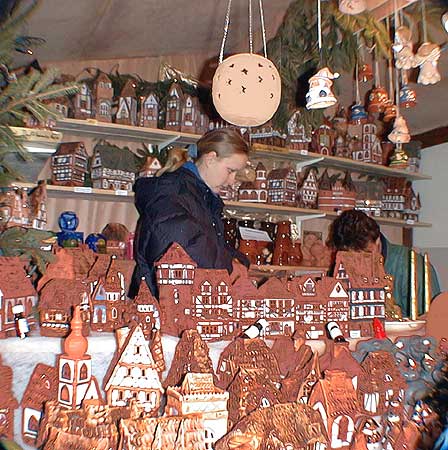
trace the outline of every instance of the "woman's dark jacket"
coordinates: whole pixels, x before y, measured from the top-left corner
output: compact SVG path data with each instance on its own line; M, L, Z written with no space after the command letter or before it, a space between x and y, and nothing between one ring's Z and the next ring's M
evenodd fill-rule
M140 216L137 226L135 245L135 254L136 264L128 296L132 298L137 295L141 278L144 276L153 294L158 296L154 264L166 251L174 241L180 244L200 268L211 268L232 270L232 261L235 257L248 266L248 260L240 253L225 243L222 217L223 203L220 197L213 193L200 177L195 166L191 162L171 173L166 173L160 177L138 179L134 186L136 206Z

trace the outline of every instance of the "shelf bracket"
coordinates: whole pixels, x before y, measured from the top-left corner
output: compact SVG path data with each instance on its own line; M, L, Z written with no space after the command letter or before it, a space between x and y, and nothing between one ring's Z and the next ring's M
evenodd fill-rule
M160 151L167 147L176 141L180 138L180 135L175 135L177 136L173 136L166 140L159 143L158 145L159 151Z
M299 162L296 163L296 170L297 172L301 172L303 168L304 168L308 166L316 164L324 160L324 157L316 157L318 158L314 158Z

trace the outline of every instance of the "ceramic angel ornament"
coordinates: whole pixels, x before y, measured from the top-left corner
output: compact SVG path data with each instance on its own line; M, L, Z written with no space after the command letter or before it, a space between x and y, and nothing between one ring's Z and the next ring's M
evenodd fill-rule
M404 26L400 26L395 33L395 37L394 42L392 47L394 52L395 61L395 65L397 69L402 69L406 70L411 69L414 65L414 55L413 50L412 35L411 31L408 27Z
M441 52L440 47L436 44L428 42L424 42L419 48L414 58L414 67L420 67L420 70L417 82L424 85L435 84L442 79L437 67Z

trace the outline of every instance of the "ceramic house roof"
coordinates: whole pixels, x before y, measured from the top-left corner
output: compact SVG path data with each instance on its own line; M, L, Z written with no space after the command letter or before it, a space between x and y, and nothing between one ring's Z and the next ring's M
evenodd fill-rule
M35 367L26 387L21 402L21 407L24 408L28 407L37 410L43 410L45 401L57 400L58 384L58 375L57 368L46 364L38 363Z
M89 292L89 287L79 280L61 279L56 278L51 280L43 286L39 293L39 303L38 301L39 310L57 309L65 312L70 315L74 305L79 305L83 296L88 296Z
M248 277L241 277L234 283L232 291L235 298L243 298L247 299L254 298L261 298L261 294L254 283L254 280L252 280Z
M288 291L285 284L279 278L275 277L271 277L262 285L258 288L259 294L257 294L263 298L276 298L289 299L294 297L291 292Z
M133 303L139 305L157 305L158 308L158 302L149 289L149 288L147 284L144 280L140 283L139 290L137 296L133 299Z
M256 165L255 171L266 171L266 168L264 164L260 161L259 163L258 161L257 167Z
M106 275L107 271L111 261L111 255L105 254L98 254L95 261L88 272L86 278L87 281L94 281Z
M248 190L255 189L255 183L252 181L245 181L241 183L239 187L239 190Z
M319 190L332 190L332 183L329 175L327 169L325 169L318 182L319 188Z
M322 371L345 371L350 378L362 375L362 370L360 365L357 360L353 357L348 345L348 343L339 343L329 342L330 347L322 356L319 361L320 367Z
M31 296L38 296L31 282L31 280L26 274L23 263L18 257L0 257L0 291L4 299L5 298L15 298Z
M169 89L168 94L171 98L173 96L178 97L178 98L183 100L184 98L184 94L181 86L177 83L172 83Z
M139 165L139 160L137 156L126 147L122 148L107 142L97 143L93 150L94 155L98 154L101 159L101 165L103 168L107 168L115 170L120 170L135 173L138 171Z
M149 389L157 389L163 392L163 389L158 374L156 370L156 366L147 341L140 326L136 325L129 333L120 349L118 349L116 355L111 362L110 366L104 379L104 391L114 386ZM130 375L120 370L120 366L131 367L142 367L146 368L144 376L140 371L138 375L132 373L132 369ZM140 350L136 355L133 350L134 346L138 346Z
M185 377L179 390L181 394L187 395L196 394L219 393L223 393L223 390L215 386L213 378L213 374L209 373L187 373Z
M66 143L60 143L56 151L53 156L55 156L70 155L75 153L79 153L86 157L88 156L84 145L84 142L70 142Z
M144 162L144 163L140 169L140 171L153 170L159 170L162 166L160 162L156 157L152 156L147 156Z
M156 263L156 265L165 264L172 264L179 263L192 265L197 268L197 265L187 253L179 243L174 242L168 249L164 254Z
M295 172L292 168L288 167L283 168L275 169L274 169L269 172L268 176L268 180L275 180L282 179L286 178L290 176L294 177L296 176Z
M135 81L131 79L128 79L121 91L120 96L121 97L136 97L135 86Z

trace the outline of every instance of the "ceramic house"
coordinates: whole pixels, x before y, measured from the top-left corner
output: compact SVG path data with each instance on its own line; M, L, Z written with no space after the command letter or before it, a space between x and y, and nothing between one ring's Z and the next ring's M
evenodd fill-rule
M403 215L404 220L414 221L418 221L418 218L421 207L420 197L419 194L416 194L412 187L412 183L408 182L406 186L405 195L405 201Z
M372 122L369 122L362 124L362 147L357 149L352 152L352 159L356 161L360 161L369 163L382 164L383 158L383 153L380 139L377 135L377 126Z
M286 143L286 136L281 133L272 126L272 122L269 121L260 127L254 128L249 129L249 139L252 144L261 144L271 146L284 147Z
M208 116L204 111L200 110L198 115L197 113L196 128L196 133L199 134L204 134L209 130L209 126L210 120Z
M334 155L335 156L337 157L350 158L352 157L346 137L341 135L338 135L335 140Z
M238 192L238 199L240 202L263 203L267 203L267 172L266 168L262 162L259 162L256 167L255 171L256 175L255 180L251 182L249 181L243 182L240 186Z
M331 127L329 122L326 122L320 125L318 129L314 131L311 145L314 152L323 155L329 156L333 155L333 149L335 141L336 135L335 130Z
M307 152L309 150L312 139L312 132L310 127L302 123L302 119L300 111L295 111L287 123L287 129L288 133L287 138L287 145L290 150L303 151Z
M365 181L354 182L356 188L357 196L355 209L362 211L368 215L374 217L380 217L382 209L382 201L384 188L382 183Z
M313 355L311 365L307 374L306 374L301 382L297 395L296 402L304 404L308 404L309 398L314 386L318 380L322 378L322 373L320 369L319 361L319 357L316 351ZM283 391L283 384L282 389Z
M113 89L111 80L107 74L103 72L99 72L98 76L94 79L92 88L94 101L95 115L96 120L108 123L112 122L112 111Z
M182 113L185 101L184 94L181 87L178 83L173 83L170 88L167 96L166 107L166 120L165 127L167 130L180 131L182 122Z
M146 177L151 177L155 176L156 172L162 168L162 166L160 162L157 158L152 156L147 156L149 157L146 157L145 161L138 174L139 178Z
M130 331L126 337L121 336L118 343L117 353L112 361L104 380L104 390L106 394L107 403L112 406L126 406L131 399L136 399L143 407L147 414L157 415L160 405L162 395L164 391L161 384L154 359L144 335L142 329L137 325Z
M311 407L320 413L329 438L329 448L334 449L348 449L352 441L355 430L355 424L360 411L356 393L351 380L344 371L326 371L323 379L318 380L311 393L308 403Z
M20 304L24 306L24 316L27 318L30 328L36 323L33 314L33 309L37 303L37 294L31 282L25 271L23 263L18 257L0 257L0 338L16 336L15 322L14 321L13 307Z
M47 218L47 194L46 181L39 181L37 186L29 193L28 198L30 208L31 212L30 217L32 221L31 226L33 229L42 230L46 230Z
M356 202L356 193L354 185L349 172L346 172L343 180L336 179L333 183L329 178L326 168L319 181L318 202L318 208L323 210L334 211L341 211L354 209Z
M317 173L315 169L311 168L311 169L307 171L303 179L299 183L300 186L297 193L298 205L299 207L306 208L317 209L318 189Z
M64 352L57 357L58 390L57 399L58 402L63 408L74 409L80 408L83 401L92 399L96 400L101 399L99 387L96 378L92 375L91 356L87 354L88 342L82 333L82 329L83 325L81 317L80 307L76 305L71 323L71 332L64 342L63 347Z
M228 417L227 403L229 398L229 393L215 386L213 380L213 375L209 373L187 373L180 387L169 387L166 392L167 396L167 401L165 409L165 414L174 416L178 415L183 416L189 413L202 413L205 431L205 444L207 449L212 449L215 442L226 434L228 427L227 423Z
M146 448L157 450L205 450L211 447L206 447L206 435L204 425L204 421L201 413L193 413L189 414L176 416L167 416L155 418L147 418L122 420L119 427L120 441L119 450L136 450L141 449L141 442L146 442Z
M200 113L199 104L198 98L193 96L189 94L185 94L181 114L181 127L180 131L188 133L196 133L196 125L198 121L198 117Z
M32 446L36 446L36 442L39 428L39 423L43 414L45 402L57 400L58 386L58 376L56 368L39 362L35 367L27 385L21 402L22 414L22 438L25 443Z
M11 187L0 189L0 229L3 229L15 226L19 226L29 228L32 222L31 210L26 192L23 188Z
M71 142L67 143L61 143L56 151L51 158L52 184L67 186L84 186L88 169L88 155L83 142Z
M3 364L0 354L0 378L2 387L0 391L0 436L4 436L9 439L13 439L14 435L14 410L18 407L18 403L14 396L13 389L13 372L11 367Z
M403 178L386 178L385 182L385 186L384 193L382 199L383 206L382 209L382 216L387 217L401 219L404 213L406 201L406 180Z
M159 102L158 98L154 92L150 92L149 94L145 95L140 98L139 126L143 127L154 128L158 128L159 106Z
M276 205L294 206L296 205L297 185L297 176L295 171L290 167L288 168L274 169L269 172L268 179L268 203Z
M122 148L103 142L96 145L93 152L93 156L91 162L91 175L93 187L99 189L122 190L131 191L135 178L135 174L137 170L137 157L127 148Z
M76 93L74 101L74 115L75 119L80 119L85 120L94 117L94 101L91 86L91 80L84 80L80 82L80 87L78 92Z
M136 96L135 89L136 84L134 80L128 79L123 88L118 99L118 108L116 114L115 122L119 124L135 126L137 125L137 100Z
M211 359L209 355L209 349L206 343L201 337L197 330L185 330L182 334L180 339L176 347L174 356L167 376L164 385L168 387L180 385L186 374L191 372L196 373L211 373L215 379L214 371Z

